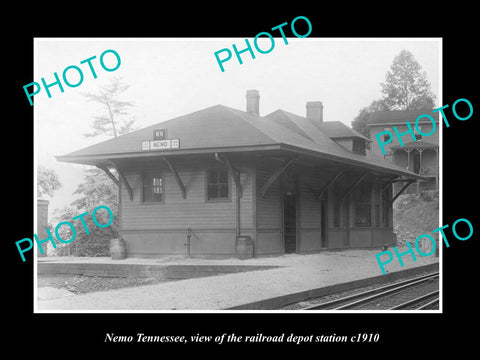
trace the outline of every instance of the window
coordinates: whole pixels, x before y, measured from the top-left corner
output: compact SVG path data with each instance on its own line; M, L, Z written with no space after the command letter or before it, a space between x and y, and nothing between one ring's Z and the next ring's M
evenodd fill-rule
M146 173L143 177L143 202L164 202L164 182L162 176L158 173Z
M352 152L358 154L362 155L366 155L366 149L365 140L361 139L355 139L354 137L352 147Z
M355 201L354 226L359 227L371 227L371 190L370 183L363 181L358 187L355 193L354 199Z
M388 134L384 134L383 137L383 142L387 142L387 141L391 140L391 136ZM384 132L385 131L390 131L388 132L392 133L392 128L385 128Z
M227 200L230 198L229 194L229 190L228 169L207 169L207 201L223 200Z
M418 130L422 131L421 129L421 125L416 125L414 128L414 134L417 141L421 139L422 139L422 135L420 134Z

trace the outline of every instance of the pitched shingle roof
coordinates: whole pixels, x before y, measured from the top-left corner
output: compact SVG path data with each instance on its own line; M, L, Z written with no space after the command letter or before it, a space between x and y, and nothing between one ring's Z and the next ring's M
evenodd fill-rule
M276 111L264 117L238 110L222 105L217 105L150 126L73 152L62 156L57 156L58 161L62 161L95 165L105 160L123 157L135 158L141 156L149 156L161 154L156 151L143 151L141 145L142 141L153 140L153 129L167 129L168 139L178 138L180 142L180 148L161 151L162 155L225 151L243 151L254 148L260 150L272 148L304 153L317 157L409 177L422 178L417 175L382 159L352 153L336 143L330 138L327 132L353 133L346 131L336 123L331 127L316 125L309 119L281 110Z
M439 120L439 112L433 113L432 110L425 110L401 110L379 111L372 113L369 118L367 122L367 126L393 124L391 125L400 124L405 124L407 121L414 125L417 118L423 114L427 114L433 117L437 123ZM426 116L419 121L419 123L430 123L430 121Z
M331 138L345 138L354 137L363 139L367 141L372 141L355 130L349 127L343 123L339 121L328 121L323 123L319 125L321 131L325 133Z

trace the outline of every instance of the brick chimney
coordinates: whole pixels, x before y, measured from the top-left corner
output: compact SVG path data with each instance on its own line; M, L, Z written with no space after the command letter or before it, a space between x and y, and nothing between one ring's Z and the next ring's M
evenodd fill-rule
M259 115L259 100L260 96L258 90L247 90L246 97L246 112L254 114Z
M307 102L306 105L306 117L314 122L319 124L323 123L323 103L320 101L313 101L311 102Z

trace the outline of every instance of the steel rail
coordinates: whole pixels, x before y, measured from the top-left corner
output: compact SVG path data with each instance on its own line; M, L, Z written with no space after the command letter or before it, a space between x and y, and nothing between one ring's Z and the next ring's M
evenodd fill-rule
M388 285L378 288L338 299L304 308L301 310L314 310L327 309L342 310L361 305L362 303L366 303L378 298L401 291L405 289L439 277L439 272L431 274ZM336 306L347 302L347 304L337 307Z
M418 308L416 309L419 310L424 310L428 308L434 304L437 303L439 303L439 297L436 298L429 302Z
M438 302L439 298L439 291L437 290L413 299L398 305L391 308L388 310L400 310L407 309L411 308L411 307L422 303L427 300L429 300L433 298L435 298L434 300L428 303L428 304ZM420 309L422 308L417 308Z

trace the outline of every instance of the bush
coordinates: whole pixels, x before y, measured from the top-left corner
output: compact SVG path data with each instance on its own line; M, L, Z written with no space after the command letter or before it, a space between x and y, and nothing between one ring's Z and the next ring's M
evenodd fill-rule
M438 199L439 194L438 191L432 190L425 190L421 191L419 196L420 198L421 199L427 202L433 201L437 199Z
M115 238L119 235L113 229L109 228L104 229L97 229L93 235L93 233L77 240L79 240L76 245L75 256L110 256L110 240Z
M83 225L78 221L75 222L76 235L73 241L65 245L56 243L57 247L53 253L57 256L66 256L70 255L75 256L87 256L91 257L102 256L110 256L110 240L118 237L118 229L115 221L109 226L105 228L98 227L89 216L85 216L84 218L89 234L85 232ZM63 227L61 233L62 238L66 239L70 239L72 235L68 227ZM106 223L106 221L99 220L100 223Z

